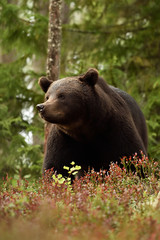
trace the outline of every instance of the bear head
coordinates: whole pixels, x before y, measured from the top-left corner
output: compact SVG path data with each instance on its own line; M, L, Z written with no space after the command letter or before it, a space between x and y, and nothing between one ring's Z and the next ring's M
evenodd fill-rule
M68 127L72 125L72 127L77 127L85 122L87 117L89 114L89 105L94 104L95 94L95 85L98 80L98 70L91 68L84 74L79 76L73 77L69 77L55 81L54 82L45 77L41 77L39 80L39 84L42 89L45 93L45 102L36 106L42 118L51 123L61 125L59 126Z

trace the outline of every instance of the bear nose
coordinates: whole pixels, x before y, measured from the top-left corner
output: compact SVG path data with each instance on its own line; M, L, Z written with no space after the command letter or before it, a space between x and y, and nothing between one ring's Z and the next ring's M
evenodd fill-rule
M42 112L44 108L44 105L42 104L37 104L36 107L39 112Z

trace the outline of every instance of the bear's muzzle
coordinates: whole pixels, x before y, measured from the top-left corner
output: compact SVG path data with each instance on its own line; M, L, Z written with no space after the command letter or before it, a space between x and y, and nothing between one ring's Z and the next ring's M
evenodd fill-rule
M42 113L43 109L44 109L44 105L42 104L37 104L36 107L39 112Z

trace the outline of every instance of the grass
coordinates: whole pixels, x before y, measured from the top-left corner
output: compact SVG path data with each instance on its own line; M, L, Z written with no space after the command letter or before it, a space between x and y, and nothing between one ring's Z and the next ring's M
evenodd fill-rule
M136 169L136 173L127 170L130 163L126 158L122 159L123 168L115 164L111 164L109 172L102 171L97 173L92 170L79 180L75 180L73 184L69 185L67 181L51 181L50 172L46 177L33 182L21 179L15 180L7 176L1 185L0 200L0 240L7 240L14 239L33 240L66 239L71 240L82 239L100 239L147 240L153 240L160 239L160 172L157 163L154 163L144 156L139 160L135 154L134 161L134 165ZM142 167L145 174L145 178L139 178Z

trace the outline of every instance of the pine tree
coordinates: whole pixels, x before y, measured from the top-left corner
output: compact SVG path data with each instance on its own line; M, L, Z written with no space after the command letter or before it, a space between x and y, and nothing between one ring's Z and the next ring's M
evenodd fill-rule
M40 14L40 9L46 9L46 3L43 3L43 6L36 1L29 2L16 0L12 2L4 0L0 2L0 17L1 21L0 28L1 33L0 50L1 59L0 70L0 152L0 176L4 176L6 173L13 174L19 174L22 176L39 175L41 171L42 153L41 148L39 144L43 135L43 126L37 113L35 115L35 107L36 103L40 102L41 96L37 81L39 75L42 75L43 67L46 57L47 29L48 21L46 11L44 15ZM34 142L36 134L39 142L38 145Z

